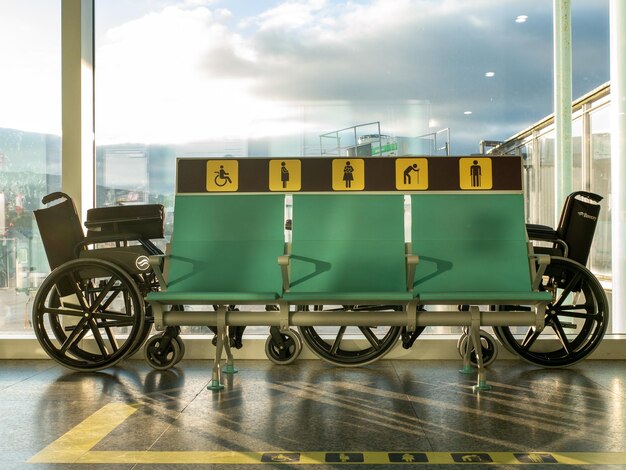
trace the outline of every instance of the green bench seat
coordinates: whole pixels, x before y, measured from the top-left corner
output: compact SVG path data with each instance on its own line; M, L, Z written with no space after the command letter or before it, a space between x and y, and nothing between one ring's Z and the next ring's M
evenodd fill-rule
M404 197L400 194L388 195L356 194L294 194L293 199L293 228L290 261L289 287L282 297L290 303L307 302L333 303L382 303L398 301L411 301L412 295L406 284L406 274L404 228Z
M277 263L278 257L284 254L284 195L276 194L259 197L254 195L177 195L175 202L175 225L172 239L167 288L159 292L150 292L146 300L163 304L186 303L208 304L259 303L274 301L282 295L282 281L280 268Z
M412 196L412 223L411 232L412 252L419 257L413 284L413 292L422 304L453 303L468 303L491 304L519 302L535 303L551 299L548 292L534 292L531 283L531 271L524 218L523 195L518 194L468 193L464 194L421 194Z

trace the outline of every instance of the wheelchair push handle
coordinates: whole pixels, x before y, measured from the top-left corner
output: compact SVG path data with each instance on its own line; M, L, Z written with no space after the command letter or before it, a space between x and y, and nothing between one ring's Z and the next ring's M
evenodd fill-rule
M66 194L67 193L59 192L54 192L47 195L42 198L42 204L46 205L58 199L64 198L67 200L71 200L71 197Z
M603 198L603 197L597 194L585 191L577 191L571 194L572 197L580 196L591 200L596 203L602 202Z

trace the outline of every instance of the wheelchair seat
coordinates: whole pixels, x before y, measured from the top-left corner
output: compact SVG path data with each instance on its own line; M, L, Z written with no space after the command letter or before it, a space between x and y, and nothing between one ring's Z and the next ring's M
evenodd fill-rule
M584 266L587 262L597 223L600 210L599 203L604 197L593 193L582 191L572 193L567 197L556 229L544 225L530 224L525 225L530 240L552 242L552 247L535 247L535 253L568 258L578 262Z

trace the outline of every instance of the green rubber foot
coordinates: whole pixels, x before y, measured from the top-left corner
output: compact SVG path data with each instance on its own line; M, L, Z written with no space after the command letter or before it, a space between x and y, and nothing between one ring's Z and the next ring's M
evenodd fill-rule
M226 364L225 368L221 371L224 373L229 374L233 374L238 373L238 369L232 364Z
M493 388L484 381L480 381L478 385L473 386L473 391L481 391L490 390Z
M468 366L463 366L463 368L459 370L460 373L467 374L471 374L475 372L474 368L470 365L466 365Z
M217 380L212 380L210 384L207 387L208 390L217 391L224 389L224 385L222 384Z

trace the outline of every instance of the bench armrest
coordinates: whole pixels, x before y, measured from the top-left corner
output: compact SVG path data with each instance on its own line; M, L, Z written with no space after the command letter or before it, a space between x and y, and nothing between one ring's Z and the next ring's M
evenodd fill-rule
M163 260L165 259L166 255L163 254L159 255L152 255L148 257L151 266L156 276L159 283L160 289L162 291L167 291L167 284L164 277L163 272L161 268L163 264Z
M282 279L282 283L283 291L288 291L290 283L289 272L290 260L291 256L287 254L288 255L282 255L278 256L278 263L281 269Z
M539 254L531 255L531 259L534 259L536 262L536 267L533 263L533 268L532 272L533 274L532 283L532 287L533 291L538 291L540 283L542 282L542 277L547 267L550 263L551 258L549 255Z
M407 273L406 283L407 291L412 291L413 287L414 278L416 267L419 262L419 256L410 254L405 255L406 263L406 275Z

